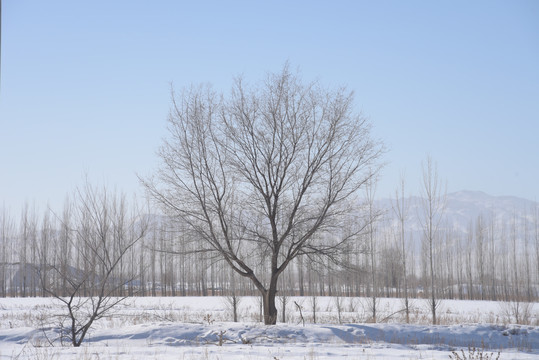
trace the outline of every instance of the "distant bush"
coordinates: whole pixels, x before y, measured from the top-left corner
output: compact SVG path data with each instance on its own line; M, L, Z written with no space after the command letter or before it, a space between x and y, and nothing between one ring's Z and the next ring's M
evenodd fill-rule
M449 358L453 360L500 360L500 352L496 353L484 353L484 349L468 348L468 352L467 354L461 349L460 355L457 351L453 351Z
M500 303L501 312L505 319L507 323L512 323L524 325L530 325L533 315L533 311L534 303L515 301L509 301Z

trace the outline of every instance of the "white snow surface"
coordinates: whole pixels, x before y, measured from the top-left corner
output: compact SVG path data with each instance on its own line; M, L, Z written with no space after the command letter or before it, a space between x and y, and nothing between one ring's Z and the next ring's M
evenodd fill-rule
M500 359L539 359L539 328L536 324L539 317L536 304L531 311L531 325L518 325L505 322L503 303L484 301L443 301L439 314L444 325L428 326L428 306L421 300L413 300L413 324L404 324L402 314L397 311L403 306L400 299L380 299L378 316L386 322L377 324L360 322L367 314L368 300L359 298L342 298L341 320L348 321L339 325L335 298L317 297L317 318L324 323L312 324L312 298L290 298L287 306L288 322L266 327L258 322L259 299L251 297L242 298L240 305L241 323L230 322L231 314L223 297L159 297L155 298L130 298L107 317L94 324L81 348L74 348L59 340L59 322L64 309L51 298L0 298L0 359L195 359L272 359L448 359L452 351L463 351L467 357L472 346L484 354L501 352ZM294 301L301 306L305 322L304 326Z

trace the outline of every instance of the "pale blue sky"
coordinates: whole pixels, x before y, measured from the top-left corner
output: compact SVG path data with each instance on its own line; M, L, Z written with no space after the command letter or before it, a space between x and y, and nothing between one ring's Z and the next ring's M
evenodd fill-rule
M267 71L279 71L287 60L308 80L317 79L330 86L345 85L355 92L357 109L373 122L375 136L383 140L389 150L384 159L388 162L378 187L378 197L386 197L396 189L400 170L405 170L410 193L418 194L422 162L429 153L438 164L440 177L447 180L448 191L479 190L495 195L516 195L534 200L539 198L539 1L168 1L70 1L4 0L2 12L2 71L0 101L0 203L13 210L28 200L43 209L48 202L57 208L87 172L91 180L132 193L141 190L135 174L149 175L157 166L156 151L164 135L170 100L169 86L171 82L178 88L203 81L227 92L235 75L242 74L250 81L260 80Z

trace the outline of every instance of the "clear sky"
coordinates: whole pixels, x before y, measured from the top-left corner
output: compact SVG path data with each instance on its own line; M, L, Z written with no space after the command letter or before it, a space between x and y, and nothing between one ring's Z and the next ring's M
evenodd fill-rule
M387 145L386 167L378 187L378 197L387 197L397 188L399 172L405 170L409 193L419 193L421 163L428 154L437 162L440 177L447 181L448 191L479 190L495 195L512 195L539 200L539 1L157 1L117 0L111 1L3 0L0 106L0 200L8 209L17 210L25 200L43 209L49 203L56 209L87 173L90 180L131 193L141 191L136 174L149 175L159 163L155 153L166 133L166 119L170 103L170 83L179 88L195 83L211 83L219 90L229 91L234 76L242 74L250 81L262 79L267 72L279 71L287 60L308 80L318 79L328 86L345 85L355 92L356 108L372 121L374 135Z

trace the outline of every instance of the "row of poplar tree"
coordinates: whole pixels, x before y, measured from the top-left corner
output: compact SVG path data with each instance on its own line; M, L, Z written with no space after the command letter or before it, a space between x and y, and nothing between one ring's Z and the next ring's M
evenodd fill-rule
M18 218L4 209L0 212L0 296L48 296L52 293L67 294L70 279L85 276L95 279L104 277L108 268L112 268L107 280L117 296L176 296L257 295L257 290L250 281L234 273L224 261L201 249L200 243L186 227L165 214L159 214L147 204L142 206L118 193L87 184L68 199L60 213L48 209L40 214L34 207L25 206ZM463 233L442 223L436 230L432 248L433 280L429 267L429 243L426 235L415 240L395 211L378 212L371 228L349 244L349 249L337 258L319 259L307 256L299 256L279 279L279 294L304 296L335 296L428 297L431 291L431 279L436 298L463 299L536 301L538 297L539 271L539 217L537 207L529 211L531 221L504 223L494 216L484 215L469 220L468 232ZM96 289L92 282L82 282L82 295L93 295ZM265 271L262 260L258 271ZM395 204L409 199L397 198Z

